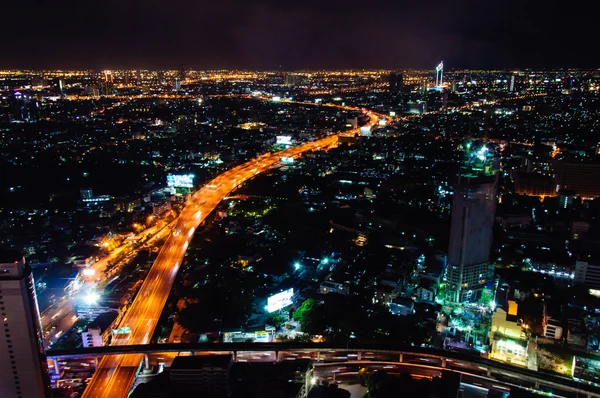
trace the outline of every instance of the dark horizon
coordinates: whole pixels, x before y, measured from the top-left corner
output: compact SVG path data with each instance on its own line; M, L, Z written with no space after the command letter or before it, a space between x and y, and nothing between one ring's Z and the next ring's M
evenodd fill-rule
M42 2L32 5L16 1L4 5L5 20L0 29L5 40L0 68L9 69L175 69L182 63L193 69L296 70L432 68L442 59L450 69L600 68L600 53L590 48L588 42L594 35L593 12L569 13L568 9L557 12L546 2L535 0L528 2L506 1L474 2L467 0L398 3L382 0L374 0L362 6L336 0L293 2L257 1L250 4L241 0L228 0L201 3L184 0L167 2L163 0L122 2L110 0L94 5L83 4L72 0L61 0L58 4ZM585 10L585 6L577 7L576 1L569 6L573 10Z

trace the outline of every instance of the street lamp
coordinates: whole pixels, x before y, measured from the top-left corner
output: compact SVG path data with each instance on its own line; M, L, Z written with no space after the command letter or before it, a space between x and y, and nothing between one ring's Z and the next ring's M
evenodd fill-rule
M91 306L97 304L100 298L100 295L96 292L90 292L84 296L83 299L84 303Z
M294 265L294 267L296 271L300 269L301 265L300 263L296 262Z

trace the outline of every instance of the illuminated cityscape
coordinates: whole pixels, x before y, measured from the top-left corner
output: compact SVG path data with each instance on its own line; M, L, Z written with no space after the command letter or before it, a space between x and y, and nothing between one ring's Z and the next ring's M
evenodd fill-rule
M478 358L488 358L517 368L523 389L546 391L532 373L544 369L563 383L549 388L559 394L595 393L594 376L572 371L577 361L593 361L598 351L600 265L595 248L600 184L596 169L600 78L595 71L448 71L442 82L441 70L295 72L203 71L181 68L176 70L16 71L2 71L3 247L9 248L7 263L19 252L33 273L45 354L39 379L54 395L94 397L145 396L207 390L217 394L240 394L259 366L297 360L295 368L277 367L269 388L280 390L284 372L301 372L293 394L307 394L336 379L343 383L385 371L390 356L424 361L421 352L429 352L437 370L421 375L453 384L445 369L471 374L482 371L496 381L483 389L507 395L515 384ZM26 366L18 356L36 347L31 341L19 348L6 335L1 343L15 353L15 366ZM27 395L20 373L3 382L2 389ZM175 353L187 351L214 355L213 359L184 360ZM208 363L221 370L222 384L203 372ZM472 382L454 388L476 396ZM414 361L401 359L399 364L414 374ZM473 358L471 365L454 363L465 353ZM353 355L359 355L366 363L351 366ZM147 345L131 353L118 347ZM265 344L284 346L274 354Z
M0 358L0 398L167 398L172 397L359 398L600 397L600 57L580 38L594 35L593 12L574 18L553 14L538 0L521 4L468 4L464 1L399 4L377 0L361 6L333 2L223 2L199 4L185 1L172 4L100 4L89 7L7 4L2 32L8 39L0 63Z

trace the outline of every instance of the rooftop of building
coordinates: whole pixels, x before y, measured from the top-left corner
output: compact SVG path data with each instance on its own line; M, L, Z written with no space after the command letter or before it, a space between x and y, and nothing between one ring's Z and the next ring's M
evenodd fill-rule
M12 263L17 262L23 259L24 256L23 253L17 250L13 249L0 249L0 263Z

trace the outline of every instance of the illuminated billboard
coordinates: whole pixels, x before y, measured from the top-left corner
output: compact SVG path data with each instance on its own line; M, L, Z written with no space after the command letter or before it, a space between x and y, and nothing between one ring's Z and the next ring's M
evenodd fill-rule
M280 162L283 164L293 164L294 162L294 158L292 157L280 157Z
M267 311L270 313L277 311L283 308L292 304L293 288L284 291L269 297L268 296L267 303Z
M193 180L195 176L193 174L181 175L167 174L167 186L175 188L193 188L194 186Z
M276 139L276 144L281 145L292 145L292 137L290 136L277 136Z
M370 136L371 134L371 127L369 126L364 126L360 128L360 132L362 136Z

